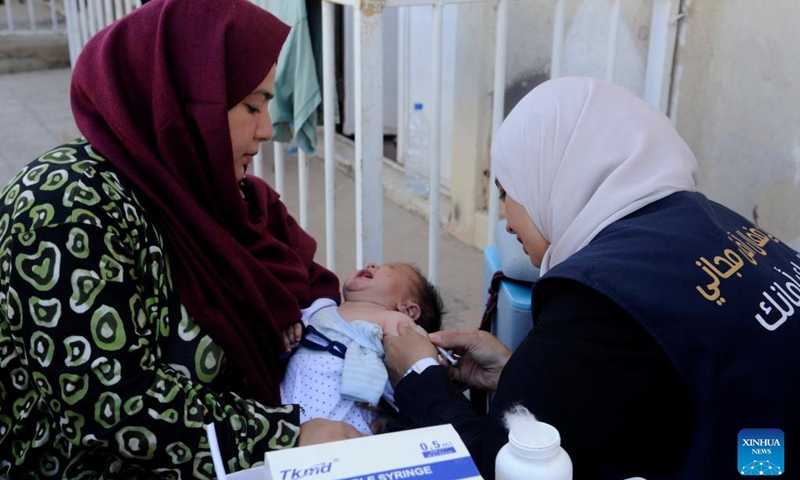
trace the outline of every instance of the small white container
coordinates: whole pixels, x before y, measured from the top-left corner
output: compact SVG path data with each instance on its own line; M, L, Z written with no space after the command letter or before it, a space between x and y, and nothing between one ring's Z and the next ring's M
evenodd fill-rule
M528 414L530 418L523 421L512 422L508 443L502 447L496 458L495 470L496 480L571 480L573 471L571 459L564 449L560 447L560 436L557 430L551 425L537 421L532 415Z

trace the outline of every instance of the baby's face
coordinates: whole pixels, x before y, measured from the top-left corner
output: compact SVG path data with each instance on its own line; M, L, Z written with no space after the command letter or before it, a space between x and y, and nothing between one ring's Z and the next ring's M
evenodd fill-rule
M416 272L411 266L401 263L389 263L383 265L369 264L363 269L353 273L344 282L343 292L345 301L366 301L382 304L393 311L398 303L410 299L416 285L419 280Z

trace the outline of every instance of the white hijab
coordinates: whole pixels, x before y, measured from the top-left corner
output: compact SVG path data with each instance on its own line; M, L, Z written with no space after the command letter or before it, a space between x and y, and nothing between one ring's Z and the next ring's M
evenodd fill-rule
M578 77L567 77L547 81L528 93L515 107L501 125L492 145L492 159L497 178L509 197L524 206L534 224L550 244L544 256L540 270L543 274L584 247L604 228L615 221L649 204L678 191L694 191L695 156L662 112L620 87L602 80Z

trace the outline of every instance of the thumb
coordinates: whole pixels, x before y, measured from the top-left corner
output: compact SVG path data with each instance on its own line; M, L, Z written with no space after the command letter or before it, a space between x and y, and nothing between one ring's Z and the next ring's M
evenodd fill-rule
M419 335L423 336L428 337L428 333L424 329L418 325L414 323L409 321L410 322L401 322L398 326L398 332L400 336L413 335Z
M446 330L432 333L428 336L434 345L457 351L462 351L474 345L478 340L479 330Z

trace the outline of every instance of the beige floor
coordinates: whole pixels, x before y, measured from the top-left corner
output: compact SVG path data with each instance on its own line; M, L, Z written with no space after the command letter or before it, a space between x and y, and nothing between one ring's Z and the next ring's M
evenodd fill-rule
M4 185L18 169L44 151L78 135L69 106L70 69L58 69L0 75L0 185ZM448 313L444 320L445 328L477 326L482 309L483 289L481 285L483 262L482 252L443 233L440 240L439 285ZM427 221L387 200L384 204L384 260L409 262L427 270ZM336 217L337 273L342 279L355 269L355 247L354 182L348 175L338 171L336 179ZM324 224L323 177L321 160L314 158L311 162L311 171L309 232L319 241L318 261L324 264ZM287 161L285 202L290 212L296 215L298 203L296 191L297 179L296 163ZM271 160L266 160L267 181L272 181ZM269 152L273 149L269 143L264 150Z

